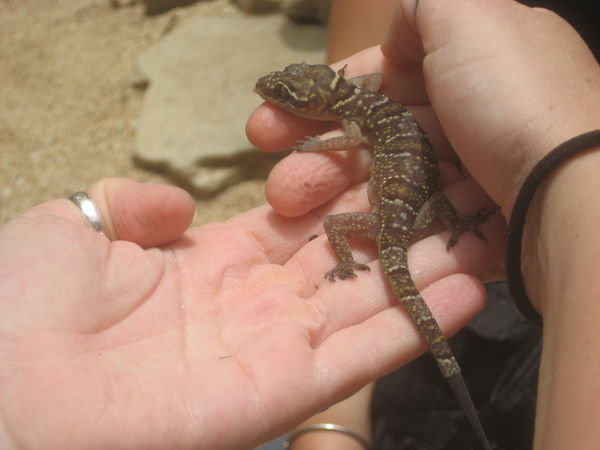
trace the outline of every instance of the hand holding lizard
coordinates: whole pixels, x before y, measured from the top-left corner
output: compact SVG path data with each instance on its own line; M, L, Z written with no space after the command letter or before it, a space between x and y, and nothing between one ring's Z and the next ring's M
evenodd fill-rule
M347 76L378 72L383 74L383 93L409 108L415 115L431 139L440 161L456 163L455 151L470 173L508 218L516 195L526 175L544 154L566 139L598 127L600 112L600 69L592 54L578 35L566 22L547 10L528 8L513 1L479 2L464 0L449 2L422 1L404 0L399 2L388 38L381 48L372 47L334 65L337 69L348 63ZM350 161L336 155L336 159L292 154L273 171L267 187L267 194L271 204L282 214L293 216L334 197L351 185L366 179L368 163L354 155ZM296 140L328 130L326 125L313 123L264 106L258 109L248 122L247 130L250 138L258 147L271 151L291 147ZM452 173L442 184L456 182L456 174Z

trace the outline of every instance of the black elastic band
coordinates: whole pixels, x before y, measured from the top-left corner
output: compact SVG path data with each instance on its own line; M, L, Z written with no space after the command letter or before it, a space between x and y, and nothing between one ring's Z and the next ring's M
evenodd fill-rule
M507 280L513 299L523 315L536 324L542 326L542 317L533 307L527 295L525 288L521 270L521 253L523 232L528 210L534 194L549 174L555 170L559 165L574 155L600 145L600 130L596 130L575 137L563 143L554 149L538 162L525 181L517 197L512 212L508 232L506 260Z

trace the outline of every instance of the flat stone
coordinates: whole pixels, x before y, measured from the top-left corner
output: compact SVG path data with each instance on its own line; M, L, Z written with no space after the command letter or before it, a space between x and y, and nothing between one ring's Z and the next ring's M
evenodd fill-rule
M138 126L136 149L133 155L138 164L163 171L197 195L213 194L240 180L264 176L274 162L276 155L257 152L245 138L245 122L250 114L262 101L252 90L258 77L273 70L279 70L289 63L303 61L315 63L324 61L325 29L319 26L295 25L280 15L260 16L248 16L238 13L224 16L195 17L177 27L141 56L138 62L139 71L150 80Z

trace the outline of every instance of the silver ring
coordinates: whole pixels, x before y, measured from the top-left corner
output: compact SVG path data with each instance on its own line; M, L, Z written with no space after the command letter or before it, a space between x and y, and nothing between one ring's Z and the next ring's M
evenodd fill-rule
M300 435L315 431L327 431L336 432L351 437L360 443L366 450L370 450L371 446L368 440L360 434L346 427L331 423L317 423L300 428L293 431L287 436L287 440L282 444L286 448L290 448L292 444Z
M101 213L94 201L90 198L88 194L84 192L76 192L69 197L69 198L78 208L90 226L99 233L108 237L105 228L104 222Z

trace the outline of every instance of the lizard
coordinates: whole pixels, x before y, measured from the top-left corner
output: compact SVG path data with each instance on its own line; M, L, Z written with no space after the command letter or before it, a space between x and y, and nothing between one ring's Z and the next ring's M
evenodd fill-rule
M339 260L336 266L325 274L325 278L331 281L356 277L355 270L370 270L368 265L359 263L354 260L348 239L365 239L375 241L384 274L394 293L406 310L426 342L443 376L449 384L483 448L491 449L456 359L441 329L411 278L408 267L407 250L409 244L429 227L438 218L452 232L446 248L453 247L463 232L470 231L485 241L485 237L478 227L492 213L483 208L474 215L462 217L438 187L439 169L436 155L427 136L410 111L383 94L377 93L382 81L381 74L368 74L348 80L344 78L345 68L335 71L327 65L301 63L288 65L283 71L272 72L259 78L254 89L266 102L305 118L341 122L344 135L322 140L318 137L308 137L292 148L301 152L317 152L349 149L364 144L370 144L373 154L367 193L371 211L335 214L325 217L323 226L331 247Z

